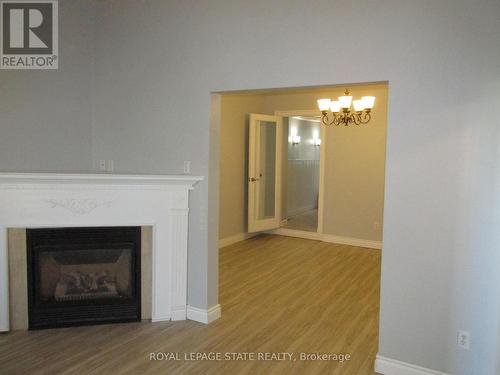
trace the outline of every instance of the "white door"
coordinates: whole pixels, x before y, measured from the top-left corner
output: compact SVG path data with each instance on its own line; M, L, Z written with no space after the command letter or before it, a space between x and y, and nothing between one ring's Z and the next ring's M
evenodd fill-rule
M282 120L280 116L275 116L256 114L250 114L249 145L248 184L248 233L268 230L280 227L281 215L281 176L282 154Z

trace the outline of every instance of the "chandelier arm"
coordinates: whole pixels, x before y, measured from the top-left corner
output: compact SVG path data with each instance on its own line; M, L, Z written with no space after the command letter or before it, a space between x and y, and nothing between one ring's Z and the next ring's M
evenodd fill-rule
M329 124L331 125L338 126L340 117L335 114L333 114L334 116L331 123Z
M349 126L349 124L353 122L353 118L351 113L346 113L345 115L344 113L344 118L343 120L344 126Z
M344 126L348 126L349 122L349 117L345 114L343 114L342 118L342 122L341 122Z
M328 126L332 126L330 125L334 124L336 117L334 113L332 113L332 118L330 122L329 120Z
M360 120L361 124L365 124L369 122L371 119L371 113L369 112L364 112L360 118Z
M338 114L332 113L333 114L333 118L331 122L330 121L330 125L332 125L337 126L339 124L340 116L336 115Z
M334 113L332 113L333 117L330 123L328 124L331 125L336 125L337 117L338 116Z
M332 123L327 122L329 121L328 114L323 114L322 117L322 123L326 126L328 126Z
M344 119L343 115L341 115L337 116L337 117L335 125L338 126L343 123Z
M352 116L354 124L359 125L360 125L361 121L360 115L356 113L355 113L353 114L352 115Z

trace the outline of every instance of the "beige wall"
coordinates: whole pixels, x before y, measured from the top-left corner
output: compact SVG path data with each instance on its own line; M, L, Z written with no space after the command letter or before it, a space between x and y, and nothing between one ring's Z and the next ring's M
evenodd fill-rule
M247 232L247 193L248 123L248 113L263 113L265 109L263 96L254 95L229 95L221 97L220 131L221 135L220 148L220 195L219 218L219 238L225 238Z
M341 126L327 129L326 151L325 195L324 228L325 233L349 237L380 241L382 240L382 230L384 198L385 162L386 128L387 120L387 86L378 86L369 88L361 87L352 89L354 96L372 95L376 96L376 107L373 112L371 122L365 126Z
M326 129L326 136L321 147L326 147L326 161L324 216L324 233L333 235L372 240L382 240L382 225L385 169L385 153L387 110L387 84L363 85L349 87L355 98L369 94L377 97L370 124L362 126L338 127L331 126ZM264 92L257 95L223 95L221 102L220 212L219 238L221 239L246 232L247 168L248 113L254 112L272 114L276 111L317 109L316 100L321 97L335 98L343 93L344 87L340 88L295 90L274 92Z

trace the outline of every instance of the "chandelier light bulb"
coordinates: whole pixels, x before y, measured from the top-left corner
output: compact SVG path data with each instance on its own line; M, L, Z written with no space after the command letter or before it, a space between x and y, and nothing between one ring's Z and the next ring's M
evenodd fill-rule
M375 97L373 96L363 96L361 100L362 100L364 104L364 108L367 109L371 109L374 107Z
M362 99L358 99L360 100L355 100L352 102L354 110L354 111L359 112L363 111L365 108L365 101Z
M338 113L340 110L341 106L339 101L331 101L330 104L330 108L331 112L336 113Z
M329 107L330 109L330 104L331 100L329 99L319 99L318 101L317 99L318 106L320 111L328 111Z
M343 109L347 109L350 108L352 100L353 97L350 95L339 96L340 107Z

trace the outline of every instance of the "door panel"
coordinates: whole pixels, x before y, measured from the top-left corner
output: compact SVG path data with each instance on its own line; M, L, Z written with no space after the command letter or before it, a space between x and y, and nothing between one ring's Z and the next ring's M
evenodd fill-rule
M281 207L281 155L282 145L281 143L282 125L281 117L255 114L250 114L250 120L249 143L249 164L248 169L249 173L248 184L248 232L255 232L279 228Z

